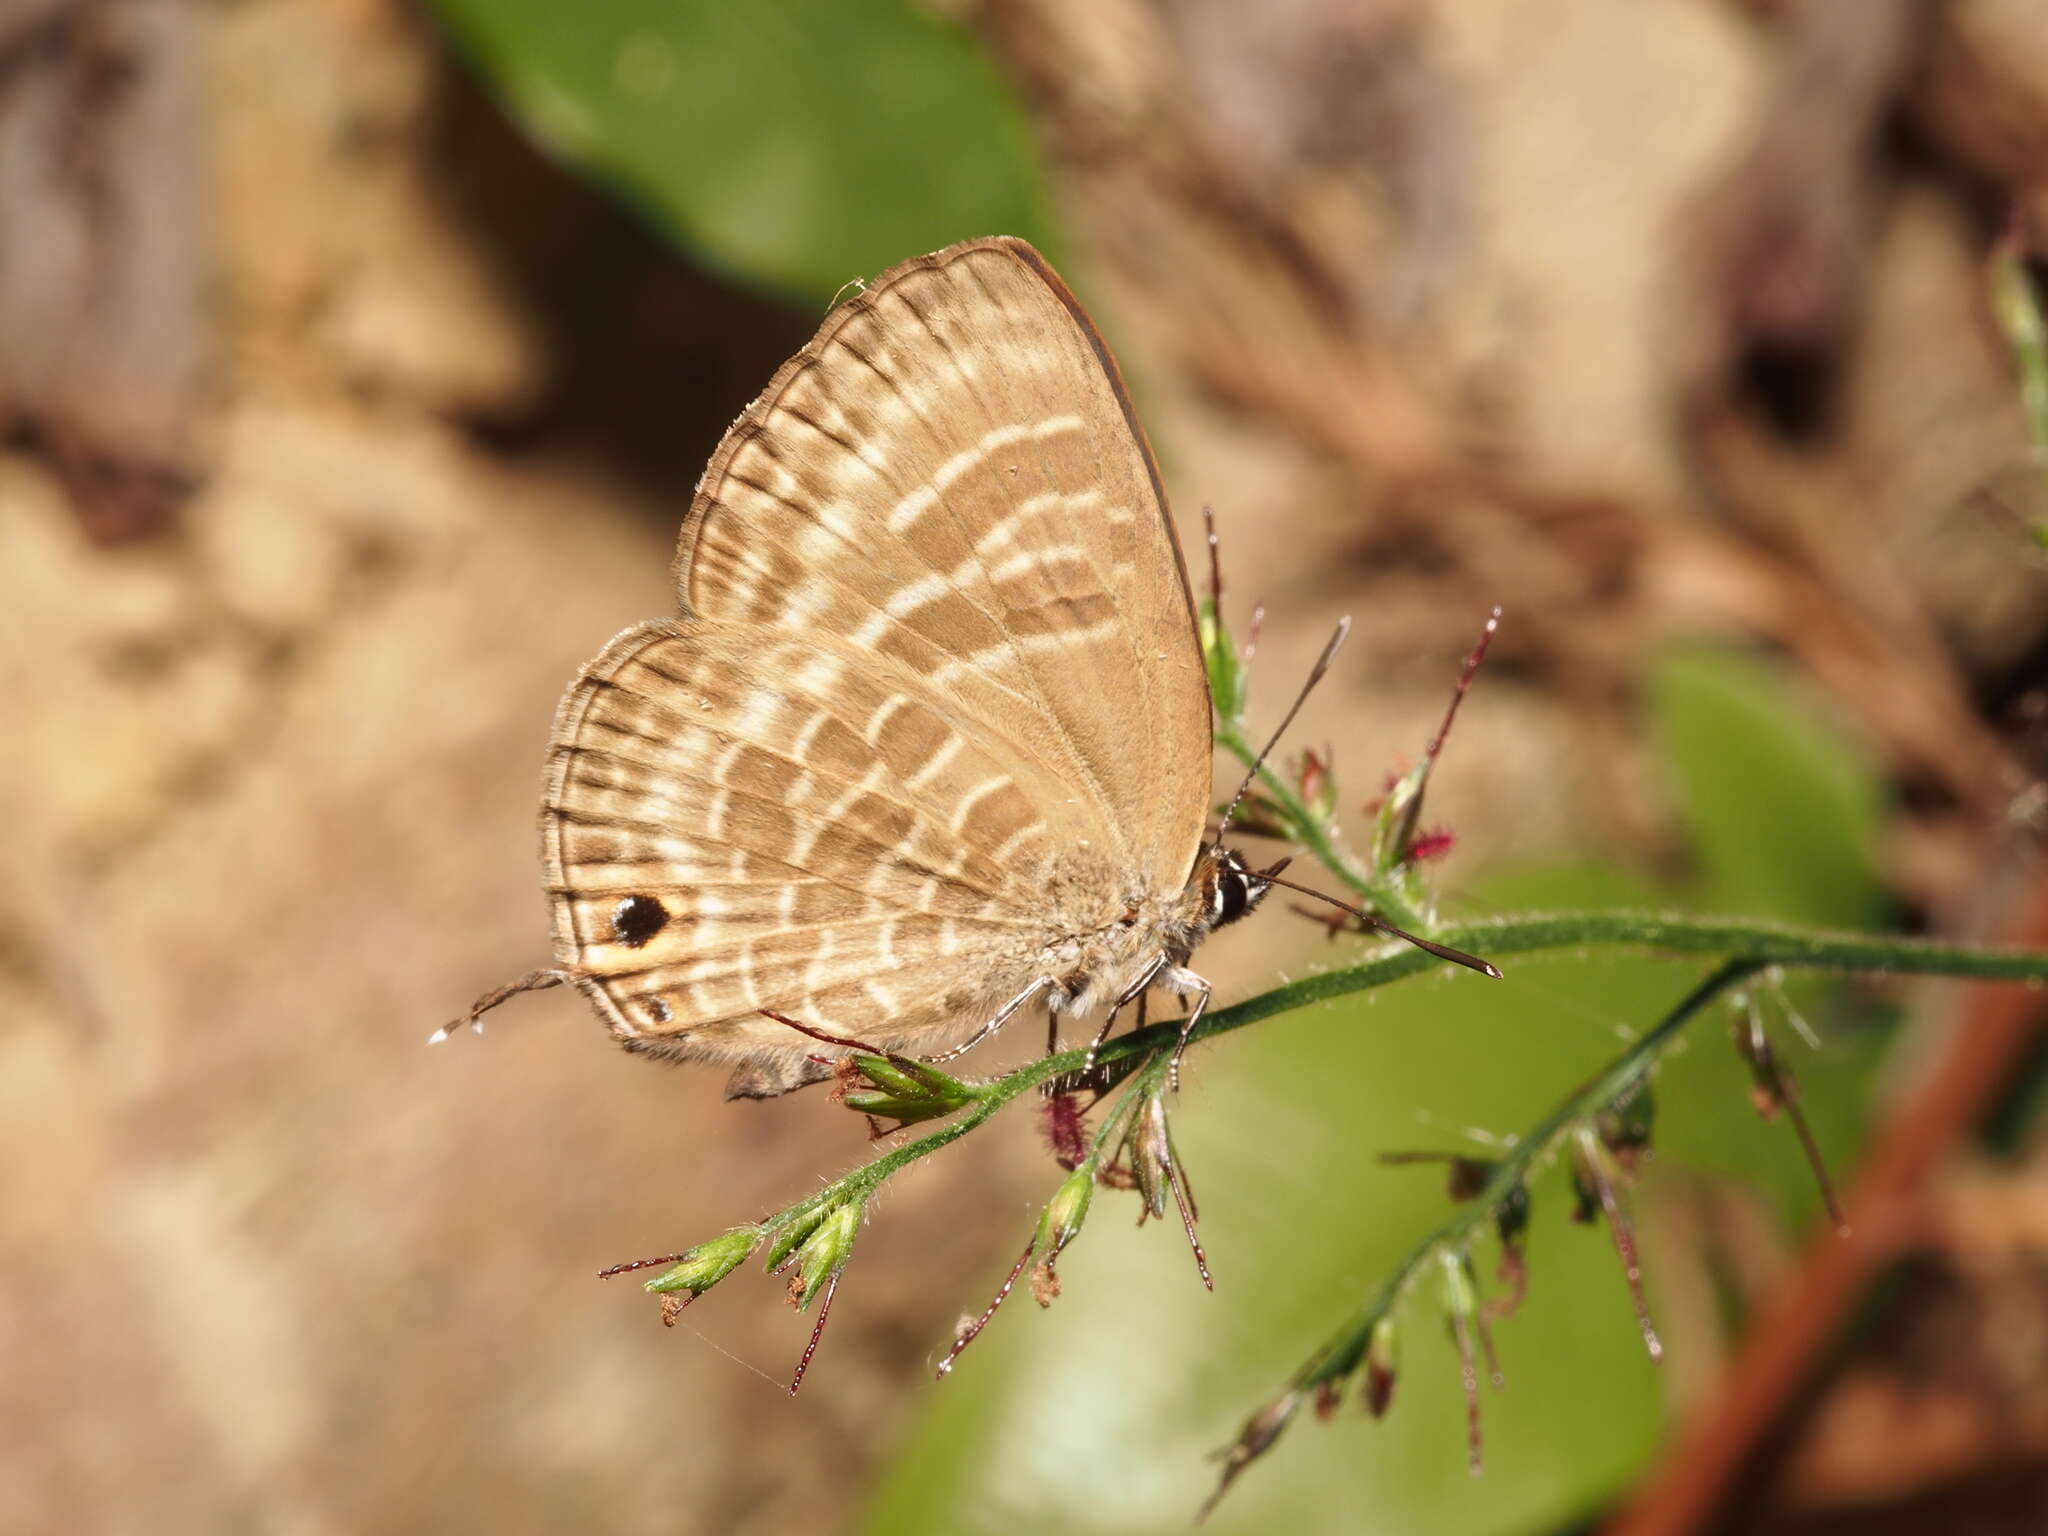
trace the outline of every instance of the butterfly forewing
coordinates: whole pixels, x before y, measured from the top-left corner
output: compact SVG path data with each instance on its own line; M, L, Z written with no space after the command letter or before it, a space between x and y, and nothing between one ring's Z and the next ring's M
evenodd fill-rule
M954 248L899 267L834 313L734 427L709 465L683 530L677 573L686 612L843 637L920 675L968 714L993 722L1058 776L1070 796L1092 802L1126 860L1160 885L1185 881L1197 848L1209 787L1209 703L1184 570L1152 461L1108 352L1063 285L1026 245L999 239Z
M683 617L620 635L571 690L557 720L543 828L559 955L628 1044L688 1055L789 1056L789 1032L759 1015L766 1008L881 1044L930 1047L969 1035L1070 937L1101 929L1138 900L1180 892L1195 860L1208 798L1208 698L1184 571L1149 454L1108 354L1066 290L1027 246L997 239L954 248L898 267L837 311L725 437L685 521L677 563Z

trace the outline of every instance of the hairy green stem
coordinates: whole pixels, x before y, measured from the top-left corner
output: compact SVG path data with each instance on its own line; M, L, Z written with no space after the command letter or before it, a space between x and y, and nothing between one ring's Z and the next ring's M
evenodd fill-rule
M1698 1015L1718 998L1771 968L2004 980L2038 986L2048 979L2048 953L1979 949L1899 937L1801 930L1750 921L1605 911L1511 918L1439 929L1442 940L1492 956L1600 944L1644 945L1673 954L1718 954L1724 961L1653 1026L1563 1099L1493 1164L1484 1185L1415 1246L1272 1400L1251 1417L1229 1452L1207 1512L1249 1464L1271 1447L1304 1403L1360 1369L1377 1330L1434 1262L1467 1254L1567 1140L1642 1084L1663 1054ZM1217 1017L1217 1032L1251 1022L1246 1012L1279 1011L1352 991L1366 971L1383 981L1436 963L1412 951L1399 952L1269 992Z
M1741 920L1627 912L1580 912L1492 919L1440 927L1432 936L1492 958L1584 946L1641 945L1670 953L1723 956L1750 972L1767 967L2040 982L2048 981L2048 953L1962 947L1896 936L1824 932ZM960 1117L861 1166L764 1222L769 1231L825 1206L868 1195L893 1173L972 1132L1006 1105L1044 1083L1081 1072L1087 1064L1084 1048L1048 1056L976 1086L976 1097ZM1214 1038L1284 1012L1369 989L1443 964L1421 951L1399 945L1360 963L1308 976L1204 1016L1192 1035L1195 1040ZM1112 1085L1175 1043L1179 1023L1169 1020L1106 1042L1096 1062ZM1630 1046L1595 1082L1654 1059L1690 1014L1664 1022Z
M1642 1080L1677 1035L1702 1009L1767 966L1767 962L1746 958L1728 961L1701 982L1651 1029L1564 1099L1499 1159L1485 1185L1413 1249L1409 1256L1374 1292L1364 1307L1317 1352L1290 1385L1289 1392L1305 1391L1351 1374L1362 1360L1377 1322L1389 1315L1407 1289L1439 1255L1463 1251L1491 1227L1496 1209L1537 1172L1569 1133Z
M1434 940L1493 959L1530 952L1597 946L1641 946L1670 953L1744 957L1766 966L1841 972L1939 976L2039 982L2048 979L2048 955L2026 951L1976 948L1897 936L1808 930L1750 920L1619 911L1523 915L1443 925L1428 931ZM1443 962L1419 950L1397 945L1361 963L1302 978L1204 1018L1193 1036L1207 1039L1275 1014L1344 995L1437 967Z

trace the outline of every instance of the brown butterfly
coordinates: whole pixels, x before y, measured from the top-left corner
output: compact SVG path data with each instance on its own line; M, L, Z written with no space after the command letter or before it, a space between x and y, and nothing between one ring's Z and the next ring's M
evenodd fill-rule
M675 567L680 613L623 632L586 668L560 704L547 773L541 837L558 964L480 998L467 1022L518 991L574 981L627 1049L661 1057L735 1063L729 1096L769 1097L830 1075L818 1045L768 1016L938 1060L967 1050L1030 1005L1063 1017L1117 1009L1155 986L1192 1000L1182 1040L1211 995L1187 960L1207 934L1255 908L1278 871L1254 871L1204 831L1210 805L1211 705L1187 574L1156 466L1109 350L1073 295L1033 248L1012 238L968 241L895 267L837 309L724 436L683 519Z

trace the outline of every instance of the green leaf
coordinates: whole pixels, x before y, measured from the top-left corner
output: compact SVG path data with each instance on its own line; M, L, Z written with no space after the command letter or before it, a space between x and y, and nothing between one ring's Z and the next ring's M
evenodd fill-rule
M1848 928L1876 928L1888 922L1889 899L1876 874L1873 850L1884 802L1868 760L1825 717L1801 685L1756 654L1701 647L1675 652L1659 667L1651 686L1653 731L1663 748L1679 815L1689 835L1696 876L1684 894L1688 907ZM1765 1189L1788 1220L1803 1225L1817 1213L1818 1193L1792 1159L1790 1132L1782 1125L1743 1127L1728 1121L1725 1107L1747 1091L1748 1071L1715 1021L1701 1020L1696 1044L1667 1061L1659 1080L1663 1145L1690 1146L1693 1166ZM1855 1143L1865 1085L1884 1047L1885 1031L1872 1027L1873 1009L1855 1006L1852 990L1821 977L1788 981L1786 993L1823 1034L1824 1050L1817 1057L1793 1038L1779 1042L1802 1085L1803 1104L1832 1166L1842 1169Z
M1886 918L1886 902L1872 854L1883 801L1867 761L1819 716L1815 700L1759 658L1735 651L1701 649L1675 652L1658 668L1651 685L1652 730L1662 749L1681 820L1688 832L1701 879L1687 904L1701 909L1843 928L1875 928Z
M616 188L660 229L709 264L760 287L823 304L850 280L958 239L1005 232L1049 245L1043 191L1022 113L968 32L902 0L677 0L429 0L447 30L533 137L560 158Z

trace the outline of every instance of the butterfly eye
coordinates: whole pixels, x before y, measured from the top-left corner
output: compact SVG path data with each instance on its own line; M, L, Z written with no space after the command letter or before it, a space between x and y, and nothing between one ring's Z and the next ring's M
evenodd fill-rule
M1234 850L1224 850L1214 868L1213 881L1209 894L1209 911L1211 928L1220 927L1236 921L1254 909L1271 888L1270 876L1280 868L1255 873L1249 870Z
M1251 895L1245 874L1233 859L1218 870L1216 887L1212 910L1213 925L1218 927L1226 925L1244 916L1251 904Z
M656 898L633 894L621 900L615 909L612 918L613 931L617 941L633 948L642 947L666 926L670 916L664 905Z

